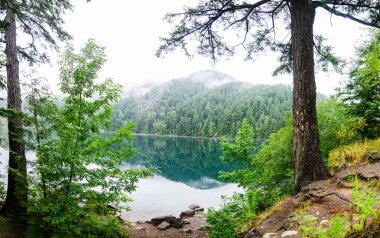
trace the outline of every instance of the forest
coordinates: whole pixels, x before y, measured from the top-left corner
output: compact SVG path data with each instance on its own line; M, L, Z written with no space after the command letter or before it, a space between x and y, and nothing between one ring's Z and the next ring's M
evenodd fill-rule
M116 127L127 121L133 121L135 125L135 132L151 134L213 137L226 136L233 137L241 125L242 119L246 118L254 127L258 137L265 138L271 133L276 131L284 125L283 118L291 113L291 87L282 85L252 85L240 82L231 82L218 86L208 88L206 82L199 80L195 80L194 75L186 78L173 80L161 86L156 87L142 97L130 97L119 101L114 107L113 122ZM217 80L224 76L214 71L207 80ZM325 97L321 94L320 100Z
M3 92L0 105L2 153L0 164L0 237L162 237L175 238L196 237L201 238L310 237L314 238L379 237L380 231L380 2L376 0L312 0L250 1L228 0L203 0L176 13L168 12L164 18L172 29L157 37L161 45L155 45L157 60L165 60L163 55L176 55L176 49L191 59L196 55L206 56L215 67L224 57L231 58L244 52L246 60L254 59L257 55L275 51L279 65L270 65L272 76L292 74L292 85L267 85L252 72L247 73L252 81L258 80L264 83L252 85L215 70L195 71L187 77L174 77L140 95L136 94L124 97L123 85L129 85L109 78L108 61L116 65L130 53L117 50L118 58L107 58L107 48L94 39L75 41L66 26L66 15L82 4L68 0L25 1L5 0L0 2L1 60L0 88ZM366 35L356 47L349 60L336 55L323 34L313 31L322 12L349 22L365 26ZM328 97L317 92L317 71L341 73L346 80ZM136 49L152 49L148 44L156 39L138 39L144 46L128 43L138 28L108 28L111 24L95 27L116 45L119 39L111 34L115 30L129 36L120 40ZM123 214L133 213L134 196L141 190L156 192L143 195L154 208L138 215L144 218L133 221ZM193 203L187 210L177 214L181 197L199 198L200 194L204 200L219 201L209 208ZM124 64L120 72L143 66L139 74L155 75L153 60L138 65L138 56ZM35 69L47 63L53 66L45 81ZM164 215L155 213L163 204L177 206ZM152 27L142 29L154 33L157 21L149 11ZM82 3L88 12L98 3L89 0ZM93 30L91 20L78 16ZM170 66L174 72L187 64ZM111 4L116 13L122 8ZM176 191L167 195L170 185ZM213 195L228 192L217 199ZM117 15L112 12L104 21ZM52 89L47 83L55 81Z

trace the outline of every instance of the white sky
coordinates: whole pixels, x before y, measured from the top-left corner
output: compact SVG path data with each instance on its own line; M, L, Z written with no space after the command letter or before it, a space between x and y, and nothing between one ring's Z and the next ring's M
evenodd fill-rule
M105 46L108 60L100 75L101 78L112 78L117 82L123 85L125 91L129 91L140 85L148 83L161 83L176 78L184 77L199 70L212 69L231 75L238 80L256 84L273 84L278 83L291 84L291 76L271 77L272 72L277 64L276 58L272 53L259 57L254 61L244 61L244 51L228 60L224 59L213 65L210 59L198 56L190 60L179 51L171 53L162 58L158 58L154 55L160 43L159 36L166 36L169 32L173 26L163 21L164 15L169 12L180 12L183 5L195 5L199 0L151 0L139 1L103 0L93 0L89 3L84 0L71 1L75 4L74 11L65 17L68 32L74 37L74 46L78 49L82 47L89 38L94 38L98 44ZM347 58L354 56L354 45L362 40L366 33L362 26L345 19L334 17L330 19L330 15L319 11L316 18L315 27L315 32L323 34L335 48L335 52L340 56ZM331 94L344 76L332 73L328 74L317 74L317 91L327 94ZM45 77L54 88L58 81L58 75L57 56L53 56L51 65L45 65L38 69L39 75Z

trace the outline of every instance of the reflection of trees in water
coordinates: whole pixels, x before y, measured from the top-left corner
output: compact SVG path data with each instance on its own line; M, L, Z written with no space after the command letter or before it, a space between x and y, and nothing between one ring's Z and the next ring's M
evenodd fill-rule
M181 182L194 187L205 189L219 186L222 184L217 181L219 171L231 171L237 168L237 163L223 162L219 160L221 153L218 141L210 139L193 138L171 137L143 136L136 136L133 142L133 146L140 151L136 154L134 159L127 162L136 165L140 165L147 166L151 165L158 166L160 171L158 174L173 181Z

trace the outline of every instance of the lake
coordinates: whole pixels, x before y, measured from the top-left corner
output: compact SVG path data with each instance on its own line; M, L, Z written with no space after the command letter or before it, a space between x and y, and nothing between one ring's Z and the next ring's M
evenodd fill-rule
M218 207L222 202L221 195L231 195L235 192L240 192L244 191L235 184L226 183L218 179L218 175L219 171L231 171L237 167L237 164L219 161L220 152L219 141L206 138L160 136L142 135L136 135L132 145L138 150L133 159L126 160L125 164L125 168L148 167L155 166L159 168L153 178L146 179L139 181L137 190L132 193L131 197L134 201L128 204L131 209L126 215L131 221L144 220L150 219L156 216L167 215L173 215L178 216L182 211L187 210L190 204L196 203L207 209L209 207ZM0 149L1 158L0 171L3 174L7 165L8 153L5 149ZM29 151L27 155L28 160L35 160L35 152ZM0 178L0 181L6 182L6 178Z
M132 145L139 150L132 160L127 161L126 167L148 167L152 165L159 167L159 170L153 178L141 180L138 184L137 190L131 194L133 202L129 204L131 210L128 215L129 219L133 221L140 220L146 220L156 216L165 215L173 215L178 216L181 211L187 210L190 204L196 203L205 208L212 207L218 207L222 202L221 195L231 195L235 192L242 192L242 189L235 184L224 183L218 179L218 175L219 171L231 171L237 167L237 164L219 161L220 152L219 141L205 138L181 137L171 137L143 135L136 135Z

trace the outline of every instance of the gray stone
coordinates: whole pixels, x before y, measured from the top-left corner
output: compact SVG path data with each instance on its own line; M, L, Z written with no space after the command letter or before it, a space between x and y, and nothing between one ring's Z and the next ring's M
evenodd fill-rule
M191 204L190 206L189 204L189 209L194 210L201 208L200 207L200 205L196 204Z
M262 238L275 238L280 237L276 234L278 233L267 233L265 234L264 234Z
M132 229L139 231L141 231L145 230L145 227L141 226L136 226Z
M168 222L170 223L172 227L178 228L182 228L184 224L183 220L180 218L175 218L172 222Z
M320 225L324 225L324 224L328 223L328 220L322 220L320 223Z
M186 224L190 224L190 221L186 220L188 219L183 219L183 223Z
M161 222L157 227L157 229L162 230L163 230L167 229L171 227L171 224L165 221Z
M288 230L290 231L286 231L282 233L281 237L293 237L298 235L298 231L294 231Z
M158 217L151 219L151 224L155 226L156 226L160 224L164 221L168 222L169 224L171 220L177 219L173 216L161 216L159 217Z

